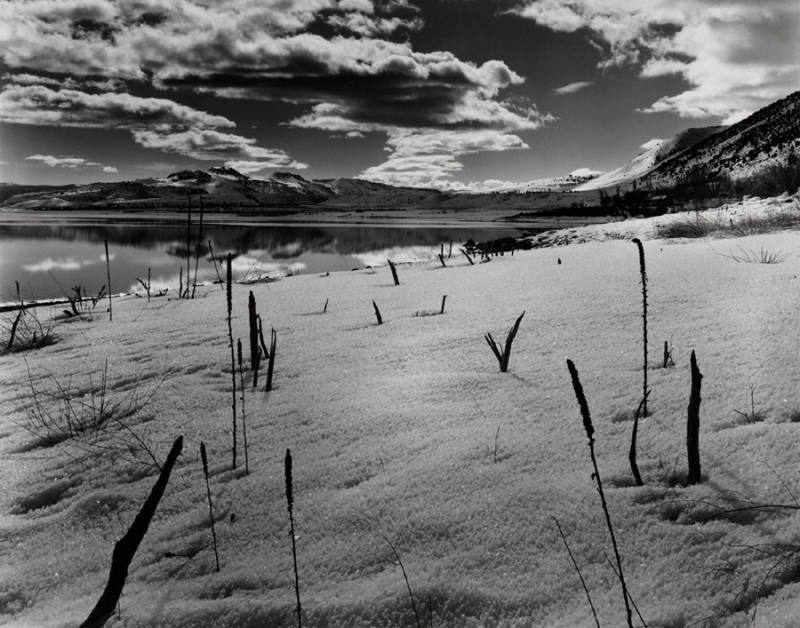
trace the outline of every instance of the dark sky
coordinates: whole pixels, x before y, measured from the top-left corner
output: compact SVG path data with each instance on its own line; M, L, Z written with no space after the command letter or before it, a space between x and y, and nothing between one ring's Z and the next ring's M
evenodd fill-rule
M800 5L794 0L650 0L366 0L2 0L0 10L0 180L12 182L81 182L163 176L177 169L228 165L257 177L289 169L309 178L360 176L384 182L455 189L491 189L585 169L607 171L627 161L652 138L667 138L686 128L732 122L800 88Z

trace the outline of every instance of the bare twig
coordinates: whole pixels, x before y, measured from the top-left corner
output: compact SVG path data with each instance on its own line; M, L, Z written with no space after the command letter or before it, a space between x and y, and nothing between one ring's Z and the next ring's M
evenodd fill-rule
M594 619L597 627L600 628L600 625L595 608L592 601L588 587L583 577L580 569L572 553L562 528L557 518L552 517L557 527L566 550L582 585Z
M212 500L210 489L208 463L205 444L201 441L200 447L201 457L206 486L207 488L207 498L209 510L209 519L212 536L212 540L215 558L216 571L219 572L220 570L214 519Z
M395 558L401 569L403 575L414 614L418 628L422 628L422 624L416 604L414 596L409 583L408 577L400 556L395 546L387 536L378 530L379 536L390 546Z

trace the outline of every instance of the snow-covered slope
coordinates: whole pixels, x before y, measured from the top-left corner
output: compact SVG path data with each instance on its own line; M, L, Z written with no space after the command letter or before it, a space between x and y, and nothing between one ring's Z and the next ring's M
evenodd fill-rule
M736 124L723 128L683 151L670 155L639 180L640 186L656 188L670 187L695 176L708 178L723 175L736 179L750 176L773 164L784 164L791 153L800 154L800 90L760 110Z
M640 147L644 150L627 163L613 170L602 174L574 188L575 191L596 190L630 182L646 173L655 166L662 147L668 141L659 139L652 139Z

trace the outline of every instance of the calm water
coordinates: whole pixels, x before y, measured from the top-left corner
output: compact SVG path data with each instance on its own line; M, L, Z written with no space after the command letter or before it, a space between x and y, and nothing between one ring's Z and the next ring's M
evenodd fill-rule
M78 284L93 295L107 282L103 241L108 240L113 292L128 292L139 288L137 278L145 279L150 267L152 289L169 288L171 293L178 290L180 267L186 275L186 227L178 224L158 225L61 225L0 225L0 302L14 300L16 280L25 300L62 297ZM445 244L445 254L452 240L455 256L460 245L470 238L479 241L520 234L520 230L503 226L496 228L408 226L364 227L330 225L320 226L239 226L227 225L204 228L204 243L211 240L214 253L219 259L229 252L234 254L233 273L236 280L347 270L385 264L387 258L397 262L435 260L441 242ZM206 244L198 268L198 282L216 280L215 270ZM194 253L197 235L193 233L192 249Z

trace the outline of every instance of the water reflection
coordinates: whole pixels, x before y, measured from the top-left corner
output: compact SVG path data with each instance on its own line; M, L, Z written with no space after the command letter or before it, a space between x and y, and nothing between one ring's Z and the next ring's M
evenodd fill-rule
M150 268L152 290L167 288L177 293L181 269L186 282L187 231L185 226L172 223L147 225L20 225L0 226L0 301L10 300L16 292L14 282L19 281L23 298L38 299L62 297L78 284L90 293L96 293L106 283L103 241L109 241L113 292L141 290L138 279L145 279ZM204 227L197 275L198 281L211 282L217 278L208 244L209 240L223 275L222 260L229 252L233 257L233 275L238 280L344 270L385 264L386 259L411 262L435 259L443 242L446 253L451 241L455 250L470 237L477 241L519 234L516 228L418 227L310 226L226 225ZM188 245L193 257L190 267L193 276L198 235L195 224Z

